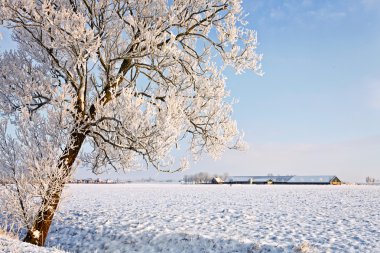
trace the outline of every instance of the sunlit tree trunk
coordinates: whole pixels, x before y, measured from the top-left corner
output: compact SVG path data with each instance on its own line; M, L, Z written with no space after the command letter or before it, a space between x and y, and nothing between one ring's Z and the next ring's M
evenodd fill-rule
M57 187L53 187L53 192L46 194L46 196L50 196L42 201L46 202L41 206L46 208L41 208L36 217L37 217L32 227L28 231L24 241L30 243L40 246L44 246L55 212L58 206L65 183L66 182L57 182L53 181L52 184L55 185L60 185ZM70 175L72 171L73 164L78 154L85 139L85 135L81 133L72 133L71 138L73 144L67 149L62 157L61 157L59 165L61 170L65 170L65 175Z

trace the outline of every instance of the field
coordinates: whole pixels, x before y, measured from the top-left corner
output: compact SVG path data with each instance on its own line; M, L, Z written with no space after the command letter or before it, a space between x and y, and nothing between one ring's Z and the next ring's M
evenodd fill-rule
M126 185L69 185L55 223L53 225L46 245L72 252L298 252L380 252L380 187L372 186L309 186L209 185L130 184Z

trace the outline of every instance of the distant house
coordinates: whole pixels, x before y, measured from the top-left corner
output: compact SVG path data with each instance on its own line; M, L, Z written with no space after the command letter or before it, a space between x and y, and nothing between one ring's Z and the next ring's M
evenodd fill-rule
M214 184L223 184L224 182L221 178L217 177L213 177L215 178L212 178L211 183Z
M326 185L330 184L335 185L340 185L341 181L335 176L325 176L320 176L233 176L228 178L224 183L233 184L311 184Z
M83 179L82 182L87 184L94 183L93 179L91 178L86 178L88 179Z

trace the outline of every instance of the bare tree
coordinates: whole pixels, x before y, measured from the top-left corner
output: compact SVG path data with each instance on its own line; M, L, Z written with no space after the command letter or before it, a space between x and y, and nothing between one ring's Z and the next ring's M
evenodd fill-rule
M18 205L28 230L25 241L43 246L67 178L75 171L75 161L81 161L96 173L109 169L124 171L142 166L153 167L158 170L171 172L188 167L188 159L197 159L204 151L217 159L226 148L241 148L241 136L231 115L233 101L225 87L225 78L222 73L228 65L240 73L246 70L252 70L259 74L261 56L256 54L257 41L255 32L246 28L240 0L144 0L2 0L0 4L0 23L12 31L12 38L18 45L18 50L4 53L0 57L0 106L2 122L1 149L1 169L14 180L8 190L19 198ZM189 150L188 155L176 161L171 150L181 146ZM36 194L32 213L25 204L30 194ZM82 150L84 143L92 148Z
M3 120L0 124L0 162L1 166L0 177L5 179L4 184L1 190L0 210L3 216L11 218L12 219L7 221L9 232L18 232L22 227L34 232L33 237L45 236L38 233L44 233L44 230L33 230L34 222L39 222L47 218L41 215L47 214L52 207L55 208L58 203L56 194L61 191L62 187L70 177L70 171L60 169L59 162L57 158L57 154L62 154L61 144L66 138L61 119L53 117L62 116L57 110L43 117L36 115L31 116L28 111L23 110L16 115L12 120L17 127L13 135L7 134L8 131L7 120Z
M228 173L224 173L222 177L221 175L221 178L223 181L227 181L228 177L229 179L229 174Z
M183 179L184 182L187 183L211 183L212 179L215 178L219 178L225 181L229 178L228 173L225 173L222 175L215 174L211 176L206 172L199 172L199 173L192 175L185 175Z
M369 184L374 184L376 181L376 179L371 177L366 177L366 183Z

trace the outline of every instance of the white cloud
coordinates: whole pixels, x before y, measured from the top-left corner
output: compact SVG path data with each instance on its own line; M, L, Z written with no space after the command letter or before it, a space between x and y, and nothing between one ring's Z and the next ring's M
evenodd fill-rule
M380 1L378 0L361 0L361 4L367 9L373 10L374 9L379 9L380 7Z
M286 16L285 12L280 8L274 8L272 9L271 9L270 13L270 17L276 19L284 19Z

